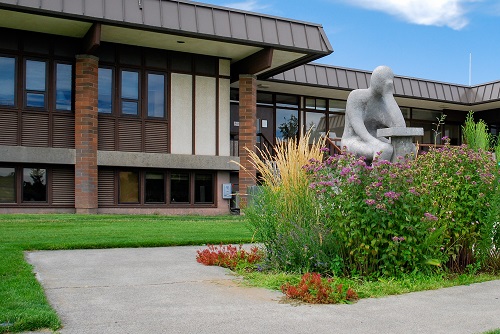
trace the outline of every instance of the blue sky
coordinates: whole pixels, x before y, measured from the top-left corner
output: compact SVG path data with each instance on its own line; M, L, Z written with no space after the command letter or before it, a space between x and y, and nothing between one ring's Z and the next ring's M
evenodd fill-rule
M468 85L469 81L469 60L472 53L472 70L471 81L472 85L500 80L500 1L496 0L240 0L201 0L207 3L315 23L322 25L335 51L332 55L322 58L316 62L338 66L366 70L371 70L380 65L389 65L397 75Z

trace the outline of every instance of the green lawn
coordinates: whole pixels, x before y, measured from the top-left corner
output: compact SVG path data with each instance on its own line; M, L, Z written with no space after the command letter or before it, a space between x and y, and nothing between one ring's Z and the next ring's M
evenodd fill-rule
M172 216L74 215L0 215L0 332L30 330L41 328L57 329L60 325L59 318L47 303L43 290L34 277L31 266L25 262L23 252L27 250L78 249L85 248L147 247L160 246L191 245L230 243L245 243L251 241L252 236L243 218L238 216L222 216L210 217L200 216L178 217Z

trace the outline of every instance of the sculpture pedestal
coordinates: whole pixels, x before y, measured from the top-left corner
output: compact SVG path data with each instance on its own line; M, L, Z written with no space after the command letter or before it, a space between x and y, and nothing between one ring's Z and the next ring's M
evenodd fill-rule
M386 137L390 138L393 149L393 154L390 162L396 162L398 157L405 157L410 154L415 154L416 147L413 143L413 136L423 136L424 133L423 128L394 127L393 127L391 128L385 128L377 130L377 137Z

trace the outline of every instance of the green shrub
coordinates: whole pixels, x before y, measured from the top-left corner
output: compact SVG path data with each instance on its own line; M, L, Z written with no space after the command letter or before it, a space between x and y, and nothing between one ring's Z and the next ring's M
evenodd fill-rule
M462 127L463 138L463 142L470 148L474 150L482 149L486 151L490 149L492 143L494 138L488 131L488 127L486 123L482 120L480 120L476 123L474 120L472 110L467 115L465 123Z

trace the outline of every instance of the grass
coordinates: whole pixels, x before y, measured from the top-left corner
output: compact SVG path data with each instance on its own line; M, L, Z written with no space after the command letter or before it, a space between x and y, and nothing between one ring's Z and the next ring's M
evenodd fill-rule
M382 278L376 281L370 281L354 278L337 278L337 282L354 289L360 298L378 298L392 295L396 295L419 291L432 290L460 285L466 285L500 279L500 275L495 275L483 273L474 275L470 274L453 275L443 274L437 274L432 276L420 274L411 274L396 278ZM303 275L280 273L250 272L244 270L238 270L238 274L244 277L245 284L249 286L260 287L276 290L280 290L281 286L286 283L297 284Z
M60 321L57 315L48 304L43 290L33 275L31 266L25 261L23 252L29 250L44 250L98 248L145 247L211 244L228 243L246 243L251 241L252 236L242 217L234 216L221 216L211 217L197 216L181 217L171 216L77 215L0 215L0 333L31 330L42 328L56 329L60 327Z

